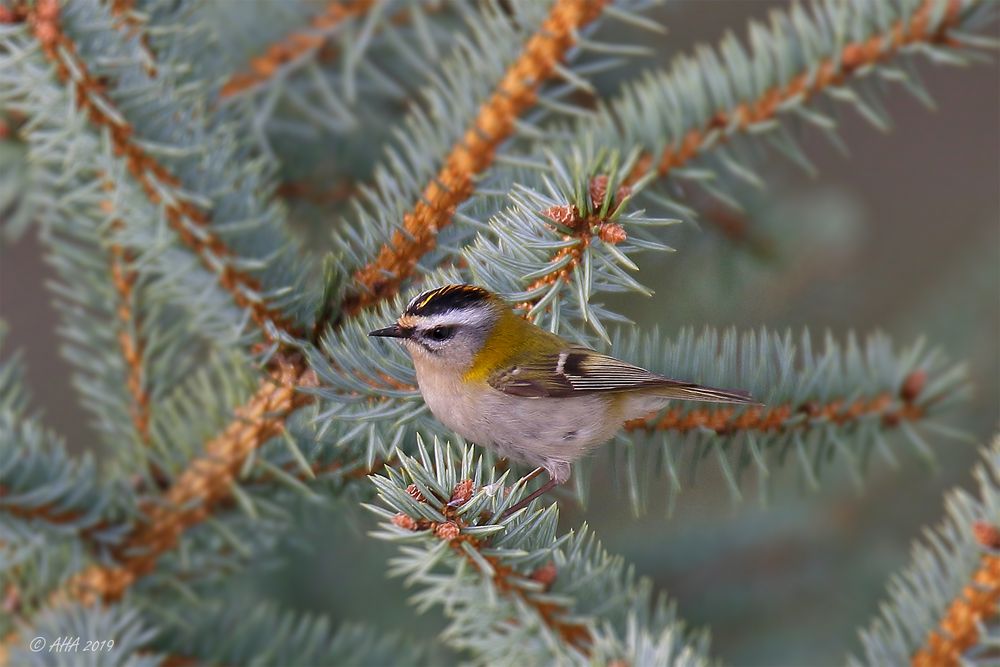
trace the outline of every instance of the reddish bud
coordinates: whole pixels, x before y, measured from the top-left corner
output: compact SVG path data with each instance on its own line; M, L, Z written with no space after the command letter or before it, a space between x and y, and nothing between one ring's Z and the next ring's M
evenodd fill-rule
M589 187L589 191L592 207L594 211L599 211L603 205L607 192L610 178L606 175L600 175L592 178ZM626 198L632 194L632 187L623 184L618 187L614 194L609 206L609 210L612 210Z
M602 223L598 228L598 235L601 240L608 244L615 245L624 241L627 239L627 234L624 228L619 223Z
M449 503L450 505L459 506L464 504L470 500L473 494L473 483L471 479L465 479L455 485Z
M531 579L540 583L547 589L553 584L557 577L558 572L554 562L551 561L533 571L530 576Z
M559 224L569 227L574 227L577 223L579 219L579 215L575 206L568 204L550 207L542 211L542 215L550 219Z
M589 185L589 192L593 209L594 211L598 211L602 206L607 193L608 183L609 179L607 175L599 175L592 178Z
M916 400L926 386L927 378L927 373L923 370L915 370L906 377L903 382L900 391L900 396L905 402L910 403Z
M985 522L975 522L972 527L975 538L981 545L990 549L1000 549L1000 528L992 524Z
M406 491L412 498L419 502L426 502L426 499L419 490L415 484L411 484L407 486Z
M414 531L418 529L418 523L411 517L402 513L398 513L393 517L392 522L396 526L406 530Z
M458 525L453 522L447 522L438 525L435 529L435 535L440 539L449 541L453 540L459 536L461 531Z

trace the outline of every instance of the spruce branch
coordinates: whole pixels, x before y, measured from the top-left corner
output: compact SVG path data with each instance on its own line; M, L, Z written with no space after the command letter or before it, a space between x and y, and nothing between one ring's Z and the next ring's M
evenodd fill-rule
M630 205L645 183L622 184L637 156L635 152L625 160L585 147L571 151L567 159L548 155L543 190L517 184L508 197L511 205L491 218L487 227L462 253L473 280L507 297L532 321L586 340L589 332L577 330L576 323L583 322L605 342L608 336L602 320L626 321L594 301L599 293L634 292L648 296L652 292L630 275L638 269L633 259L640 251L672 251L655 239L655 229L678 221L646 217L645 211L635 209Z
M0 518L0 545L12 548L19 543L7 531L51 530L60 535L79 539L87 550L97 551L117 541L110 517L115 513L114 493L121 489L104 487L99 477L96 464L92 456L77 460L67 454L61 439L43 427L35 417L19 418L9 410L0 411ZM11 551L6 565L20 561ZM30 543L38 540L30 540L21 543L30 551ZM18 525L7 522L16 518Z
M89 605L99 600L107 602L116 600L138 579L153 570L160 555L174 547L183 531L205 519L216 504L229 497L231 485L247 456L261 444L279 434L284 426L283 418L303 404L303 395L296 392L296 386L312 384L309 374L301 372L301 365L279 357L276 361L276 369L265 379L249 402L237 410L237 419L220 435L205 445L204 454L192 461L164 495L163 502L150 506L141 521L117 551L116 564L109 566L95 565L73 577L66 588L70 597Z
M223 99L244 93L249 90L261 85L279 73L284 66L319 49L325 41L324 33L328 32L344 21L361 15L370 10L376 0L330 0L324 9L311 19L308 28L292 32L279 41L268 46L262 54L251 59L246 70L234 74L221 86L219 94Z
M469 26L454 25L456 18L489 13L492 4L425 0L381 0L358 14L332 23L327 28L300 30L310 14L325 24L331 15L305 3L267 7L279 15L289 12L300 15L285 30L268 25L263 42L279 41L279 50L267 52L258 72L266 77L235 95L220 94L216 112L237 117L253 138L260 151L277 166L283 184L275 193L290 205L288 218L319 244L328 244L331 217L338 218L347 211L347 198L360 193L374 166L373 159L399 127L399 108L413 106L415 90L437 77L441 49L463 43ZM228 53L247 47L244 31L225 25L216 25L214 35ZM224 78L232 75L232 68L242 69L249 55L217 73ZM336 7L359 5L329 2L330 13L342 13ZM288 62L275 62L272 58L291 57ZM260 53L255 44L251 53Z
M261 295L263 287L257 278L237 268L238 254L227 246L209 227L209 217L202 208L180 190L180 181L165 164L155 158L136 140L134 128L105 92L105 86L92 75L73 41L61 27L59 3L55 0L41 0L29 13L28 20L44 53L53 66L59 79L73 90L78 103L96 127L105 129L110 137L116 153L123 156L131 175L154 205L161 206L165 217L182 242L198 255L207 269L217 275L220 284L239 306L248 310L253 321L266 333L272 325L283 331L294 332L298 327L287 315L271 307Z
M98 536L107 526L105 520L112 503L112 494L102 487L98 478L96 462L90 456L76 461L68 455L60 438L41 424L39 418L30 411L30 400L23 386L23 369L19 358L14 356L0 361L0 512L26 522L38 520L80 536L87 540L107 541L107 536ZM14 541L4 537L2 519L0 519L0 546L12 546ZM4 326L0 322L0 346L5 335Z
M301 665L426 665L435 663L430 645L417 639L372 626L353 623L338 623L325 616L286 611L271 603L250 599L200 603L186 617L178 618L165 614L157 625L165 628L149 645L153 650L173 655L183 655L202 663L233 665L261 665L276 664ZM225 642L219 642L218 627L232 628Z
M125 604L109 608L90 608L78 605L70 605L44 611L37 618L32 628L35 637L42 637L46 642L43 650L38 650L37 645L29 645L28 640L33 635L23 636L14 633L0 645L0 664L21 665L44 667L52 665L81 665L80 656L73 657L67 646L61 651L54 649L50 643L67 637L70 643L74 637L111 640L111 645L101 644L101 650L88 651L91 663L109 667L160 667L167 664L179 665L184 663L173 662L174 656L150 652L148 647L157 635L157 630L150 625L138 608ZM81 642L78 650L82 653L84 648Z
M1000 437L996 437L991 447L981 449L982 461L973 471L980 490L977 498L959 487L945 495L945 518L939 525L923 530L924 539L914 545L910 564L891 579L887 589L888 598L880 607L880 614L860 635L864 653L861 657L851 656L850 665L911 664L918 667L988 664L994 657L998 610L1000 606L1000 476Z
M853 0L841 3L812 2L811 11L804 6L772 12L770 27L751 22L749 51L730 33L716 50L702 48L695 54L678 57L671 68L647 74L573 125L539 132L530 148L515 155L528 162L537 161L556 146L614 146L624 156L638 149L642 155L624 182L628 185L651 175L659 177L656 188L647 188L647 198L688 219L697 216L696 211L664 193L662 186L669 182L691 184L738 211L741 205L729 191L737 182L761 188L763 181L753 166L761 144L768 144L800 166L813 169L787 125L792 121L819 129L841 148L832 103L851 105L868 121L884 130L888 122L877 101L877 85L885 82L899 84L926 103L930 99L914 71L909 71L905 56L926 55L938 64L965 64L990 47L990 40L974 35L990 20L988 3L981 0L909 0L876 4ZM516 170L506 169L500 181L516 180ZM484 202L488 216L496 210Z
M445 169L454 161L465 169L451 182L441 179L450 175L439 171L438 179L422 189L425 194L432 191L436 199L425 199L408 209L411 218L419 212L423 232L407 238L408 228L392 238L379 255L356 275L365 291L349 295L342 310L349 315L323 344L324 355L307 346L302 356L288 351L297 328L277 322L269 376L243 406L236 409L237 419L227 426L200 451L162 496L155 497L143 510L135 527L112 552L112 562L94 565L73 579L67 589L72 597L90 605L100 600L117 601L134 582L163 564L159 558L175 548L185 531L210 522L212 513L231 504L238 494L235 482L265 443L279 440L274 436L291 431L292 414L303 414L298 408L315 403L317 396L330 399L328 413L315 418L325 429L334 417L356 422L334 433L337 446L352 441L342 462L306 462L300 451L294 463L272 465L250 481L265 488L282 481L310 479L316 474L345 474L354 479L363 471L381 468L384 456L402 437L431 422L418 399L407 362L394 353L383 357L368 353L365 339L354 340L368 326L369 316L387 314L365 306L376 305L384 307L400 296L401 285L416 271L417 262L438 245L437 231L460 214L455 209L471 200L475 182L497 159L495 152L503 141L516 135L521 113L538 100L540 80L517 81L521 97L514 99L501 85L480 112L492 107L494 116L477 116L466 133L480 143L459 144L445 159ZM835 361L814 363L811 356L805 356L804 365L813 372L808 382L792 387L777 380L776 395L784 401L755 412L691 411L670 412L630 426L633 434L684 433L687 444L723 453L741 443L734 438L745 437L742 459L759 463L760 441L749 438L761 436L783 453L794 447L808 475L814 473L831 444L841 446L834 438L839 429L859 435L860 446L867 449L874 443L882 450L882 433L901 429L919 451L924 441L912 426L926 423L932 409L936 412L960 394L956 376L942 371L916 351L911 355L886 355L877 344L873 353L848 355L844 382L838 384L816 369L824 364L840 367ZM643 656L656 655L656 662L701 660L700 652L685 649L672 622L646 624L648 601L617 615L613 623L581 623L572 615L589 607L573 597L580 591L569 591L569 597L546 598L554 582L558 594L567 592L559 578L567 569L546 562L533 569L524 569L520 551L540 552L534 544L516 543L509 553L494 553L496 527L481 517L468 520L438 500L463 500L457 506L463 509L478 500L473 477L466 472L454 486L439 484L452 495L430 500L423 490L408 494L419 506L415 515L400 513L393 515L395 526L421 532L417 539L436 546L435 557L447 557L462 576L485 565L494 573L505 568L499 582L488 573L480 578L499 589L509 612L485 619L463 618L471 630L451 639L457 646L468 640L468 648L495 659L508 659L509 638L524 639L525 647L514 640L515 649L537 657L540 638L555 638L556 655L574 657L586 651L596 663L626 659L638 664ZM516 246L527 240L539 242L529 248L516 281L512 283L514 263L502 267L483 283L510 294L525 292L521 303L533 318L548 313L553 329L577 314L586 321L599 322L601 317L616 317L589 301L594 287L607 292L642 289L623 272L631 267L630 252L656 247L628 224L633 221L639 229L643 220L641 212L627 212L619 205L632 194L614 186L618 181L639 190L635 167L621 169L632 177L621 178L609 165L601 170L573 175L568 190L563 182L541 195L539 182L549 179L535 174L518 182L533 184L539 189L519 185L511 218L498 217L490 223L495 234L478 248L481 267L488 265L490 253L503 257L502 243L488 244L499 239L510 238ZM220 271L216 250L205 238L212 239L204 191L201 198L187 198L179 183L163 180L181 172L159 156L172 151L189 151L189 145L160 145L126 131L123 145L114 127L128 128L134 109L96 86L115 86L116 81L101 76L102 63L121 59L121 53L98 59L83 47L77 50L59 23L58 6L53 20L39 20L52 7L43 0L32 17L40 43L51 60L69 73L59 72L92 121L97 132L107 135L153 206L164 205L168 222L177 230L174 217L188 213L171 214L172 207L191 206L205 216L200 221L189 216L180 222L203 247L181 237L213 271ZM135 252L136 244L125 242L133 228L128 221L109 210L112 221L108 248L113 288L122 304L137 300L143 275L139 269L143 258ZM143 353L149 349L142 311L122 313L119 308L118 325L129 337L118 340L128 371L126 384L135 407L149 403L149 390L141 384ZM559 64L567 49L558 52L562 40L568 40L567 47L583 45L575 30L588 22L579 17L588 12L600 13L602 3L595 1L596 9L584 9L585 2L557 2L556 8L576 7L578 24L560 35L538 32L520 57L524 59L537 39L548 44L538 55L549 57L547 78L575 81L575 74L565 71ZM284 312L261 294L265 287L240 280L226 286L229 292L243 294L255 322L267 331ZM574 545L593 556L583 574L597 576L609 569L620 575L622 567L610 563L593 541L566 539L561 542L554 537L554 509L534 516L529 520L544 524L555 543ZM682 355L694 365L686 367L671 360L670 373L681 367L694 374L722 365L722 379L740 376L726 356L735 344L723 342L722 361L715 357L715 344L705 343L696 355ZM762 98L746 107L737 106L735 112L722 112L725 122L740 132L763 128L757 126L793 106L791 97L778 100L770 116L755 121L750 115L765 103ZM770 388L774 377L786 378L788 351L779 344L773 366L768 352L759 356L769 358L758 370L756 381ZM16 518L55 524L71 523L81 517L59 513L59 508L42 506L35 516L18 515L17 508L10 514ZM635 599L643 596L628 574L596 595L595 608L626 588ZM709 151L712 140L704 133L699 147L681 163L671 164L663 174L682 176L685 162ZM221 263L251 281L256 280L252 271L239 270L241 247L221 256ZM471 587L459 596L458 613L480 601L482 587ZM414 486L427 483L429 472L418 472L413 459L404 459L404 467ZM128 0L113 0L109 12L119 18L132 16ZM647 172L658 172L654 157L662 153L649 147L656 144L645 143L647 164L638 163ZM507 628L509 616L519 617L524 610L528 628ZM377 264L382 261L403 266L399 272L385 276ZM362 457L352 443L366 441L369 466L359 465ZM487 128L478 122L505 122L499 134L482 134ZM410 571L435 590L441 582L424 577L430 568ZM811 383L840 390L810 398ZM580 563L552 547L547 552L553 560ZM516 529L539 537L523 514ZM484 635L502 638L486 648L472 640ZM141 420L131 416L139 431L150 434L150 419ZM429 504L447 520L441 522L426 517ZM528 578L547 592L524 589L521 580ZM576 289L578 307L567 307L566 296ZM334 376L325 394L317 385L317 375L325 381ZM872 37L857 43L866 58ZM486 504L507 502L486 491ZM636 350L636 356L664 355L660 348L653 352ZM553 181L560 180L558 161L552 160ZM188 448L197 447L205 438L188 438ZM235 228L248 223L237 216L228 222ZM915 45L916 41L889 48L889 53ZM391 470L388 479L393 483L405 479ZM846 73L854 76L869 68L859 66ZM359 235L379 236L364 225ZM425 471L432 467L426 452L422 452ZM744 114L758 125L740 125ZM421 174L415 180L418 189L428 180ZM87 27L77 26L72 35L86 34ZM471 154L470 145L482 148L482 154ZM246 217L254 219L267 217L259 211ZM719 460L725 471L731 470L720 453ZM805 91L798 95L806 100L816 93ZM814 446L816 451L812 463L807 448ZM939 4L944 16L952 5ZM936 19L927 18L925 27L929 30ZM430 600L441 591L431 590L426 597ZM233 156L225 152L220 160L224 162ZM225 252L231 247L219 236ZM246 176L251 185L259 182L252 176ZM254 304L266 310L263 315L254 309ZM534 230L522 236L516 233L530 228ZM511 69L507 76L524 75ZM515 490L509 501L514 502L519 491ZM604 610L592 615L603 619ZM838 85L835 76L827 86ZM933 44L949 47L949 41ZM269 223L282 221L268 216ZM447 184L458 186L458 190L449 189ZM468 227L482 228L471 221ZM159 199L149 192L154 187ZM881 57L868 64L880 64ZM548 197L547 206L538 204ZM139 153L131 154L129 144ZM492 622L484 632L481 626ZM558 574L552 582L553 568ZM504 229L509 220L516 222ZM429 426L428 432L441 427ZM179 91L167 88L171 95ZM153 161L153 169L144 161ZM297 393L301 388L311 393Z
M783 434L794 431L805 432L820 425L850 426L866 419L878 419L885 427L893 428L904 422L917 422L926 416L924 407L915 403L919 393L912 395L905 388L916 386L923 387L927 380L925 371L914 371L903 380L903 387L898 397L887 392L871 397L858 398L851 401L835 399L827 403L808 402L800 405L786 404L737 410L732 408L698 408L691 410L671 409L659 416L627 422L625 431L642 431L648 433L667 431L682 433L699 430L711 431L721 435L732 435L743 432L767 434ZM803 414L810 418L806 421L800 419Z
M79 114L64 113L71 102L63 87L47 79L48 66L26 34L21 58L2 55L4 73L29 82L30 100L16 93L10 98L31 108L30 123L25 126L25 158L32 166L32 185L27 196L39 214L39 237L46 250L46 260L59 278L49 283L62 324L59 331L64 343L60 351L74 365L73 384L109 446L130 466L157 455L148 447L162 398L187 377L203 351L214 345L211 336L202 332L199 319L205 317L176 302L177 282L160 271L167 262L178 263L159 239L152 239L141 221L154 214L144 194L127 177L125 164L114 157L109 135L99 138L86 131L86 120ZM190 263L198 261L182 250L173 250ZM200 271L199 277L210 283L211 275ZM228 296L217 292L224 305L228 305ZM67 121L78 129L78 133L67 129Z
M66 572L81 569L89 559L103 555L119 543L122 533L120 527L130 513L129 496L119 483L102 483L93 457L74 458L69 455L60 438L45 428L30 410L29 401L21 382L21 366L16 357L0 361L0 595L4 596L5 614L0 614L0 636L8 632L13 621L34 611L62 581Z
M117 314L120 326L118 336L121 353L127 368L126 386L132 397L131 416L139 439L146 443L149 439L150 415L150 398L145 386L145 376L144 363L145 346L141 331L142 323L134 306L137 272L130 268L135 259L131 252L118 243L111 243L109 250L111 261L111 279L118 297ZM112 233L123 226L122 220L114 220L111 226ZM107 201L108 208L113 210L114 204Z
M487 471L467 447L457 460L449 447L435 441L432 451L419 441L417 459L400 454L400 470L388 469L386 477L373 477L382 505L368 507L383 519L376 537L400 544L400 555L390 562L392 574L405 576L407 584L421 588L412 599L420 611L438 604L452 622L442 635L450 644L473 655L477 663L531 664L586 661L604 665L620 659L632 664L639 656L628 651L644 642L626 640L625 634L642 635L671 664L699 664L705 661L707 643L703 634L688 635L664 599L653 596L650 582L638 579L620 559L608 555L584 526L577 534L557 535L557 507L540 510L537 503L501 521L496 520L524 494L523 483L504 490L505 475L498 479L494 470Z
M511 64L489 100L481 106L475 118L446 158L438 174L424 189L421 198L411 210L403 216L403 229L396 232L375 259L355 273L358 292L348 296L343 305L343 313L352 314L396 293L403 281L412 274L419 260L434 247L439 230L450 224L454 210L474 192L474 179L493 163L497 148L514 132L516 119L536 102L538 88L557 72L557 65L576 40L575 33L600 16L605 0L557 0L540 28L526 43L522 52Z
M890 437L898 435L920 459L934 459L924 434L956 435L952 429L941 423L941 417L969 396L965 368L948 364L937 351L927 351L922 343L896 351L886 335L873 334L862 345L853 334L840 344L828 334L819 350L807 331L797 338L765 331L738 334L732 329L720 335L711 329L697 335L690 328L668 341L654 332L643 337L626 331L613 337L613 347L618 355L659 372L713 386L739 387L750 391L763 405L732 409L688 403L670 406L660 414L626 424L623 449L615 448L614 457L623 459L631 503L637 513L644 505L651 476L661 472L670 479L670 503L681 489L681 460L689 455L693 467L707 463L720 466L734 501L742 498L743 471L757 470L761 494L772 483L772 466L793 465L811 489L819 487L824 469L838 458L859 485L874 451L891 464L897 464Z
M755 99L740 101L734 106L716 111L703 126L692 128L678 141L656 155L646 153L637 164L630 179L636 179L653 169L661 177L666 177L673 170L681 167L699 154L717 145L729 135L763 127L785 109L799 106L826 90L843 86L848 79L857 73L886 61L908 48L918 44L956 46L959 42L949 37L949 30L960 24L967 7L963 0L924 0L913 11L886 28L865 39L844 44L839 52L818 62L809 62L808 69L793 76L784 85L768 89ZM755 51L755 57L764 58L764 53Z
M983 625L993 622L1000 611L1000 557L991 552L983 555L981 565L971 577L971 582L951 604L940 623L940 630L930 632L925 646L913 656L911 664L915 667L938 667L944 665L961 665L961 656L978 644L986 633L979 630ZM972 529L984 548L995 552L999 546L995 537L996 527L990 524L975 524ZM989 531L988 542L982 543L980 536Z

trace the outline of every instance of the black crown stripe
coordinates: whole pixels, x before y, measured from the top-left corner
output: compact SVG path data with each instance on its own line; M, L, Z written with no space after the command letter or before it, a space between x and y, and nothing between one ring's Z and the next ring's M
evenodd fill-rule
M419 295L410 302L406 309L405 314L409 315L426 316L437 314L465 307L488 300L490 296L490 292L478 286L463 284L454 284L430 290Z

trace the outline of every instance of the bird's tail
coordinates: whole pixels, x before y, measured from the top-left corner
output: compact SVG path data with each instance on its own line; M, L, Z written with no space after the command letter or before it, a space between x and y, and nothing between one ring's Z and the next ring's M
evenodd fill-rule
M684 400L742 404L760 404L748 392L740 390L733 390L714 388L693 383L678 382L656 388L655 394L658 398L674 400Z

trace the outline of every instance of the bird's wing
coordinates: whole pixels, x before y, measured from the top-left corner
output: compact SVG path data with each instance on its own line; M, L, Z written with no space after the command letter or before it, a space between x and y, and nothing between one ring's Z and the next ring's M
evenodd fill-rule
M522 397L565 397L607 392L621 392L640 389L654 390L665 398L738 403L750 403L754 401L747 392L718 389L671 379L583 347L569 347L561 351L498 371L487 380L493 388L510 395Z

